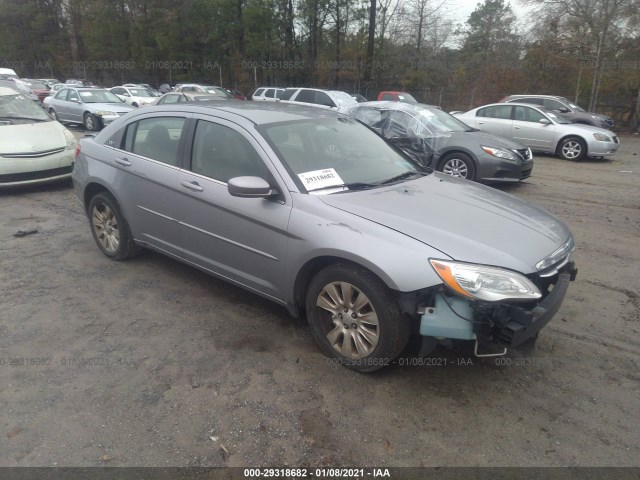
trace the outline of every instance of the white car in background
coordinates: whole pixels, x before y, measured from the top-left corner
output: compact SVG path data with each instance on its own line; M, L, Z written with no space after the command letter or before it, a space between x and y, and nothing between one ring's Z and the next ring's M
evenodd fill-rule
M326 90L314 88L287 88L283 94L279 101L283 103L288 103L305 105L327 109L329 109L343 113L349 112L351 108L358 105L358 101L346 92L334 90Z
M269 87L260 87L252 94L251 99L254 101L267 101L274 102L278 101L285 92L285 88Z
M53 182L70 178L74 160L74 153L77 142L73 134L61 124L53 119L41 108L21 93L9 88L0 87L0 188Z
M455 113L454 115L468 125L477 129L506 137L521 143L535 151L553 154L565 160L579 161L587 157L606 157L614 155L620 146L619 139L615 133L605 129L588 125L573 123L558 114L539 106L523 103L498 103L479 107L464 113Z
M157 98L153 92L144 87L117 86L109 89L109 91L128 104L137 107L144 106L153 103Z

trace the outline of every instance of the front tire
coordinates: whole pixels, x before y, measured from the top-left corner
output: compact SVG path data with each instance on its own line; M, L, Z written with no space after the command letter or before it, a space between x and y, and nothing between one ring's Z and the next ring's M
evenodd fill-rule
M99 122L96 116L92 115L93 114L86 112L83 119L84 128L88 131L94 131L98 130L99 126Z
M585 141L578 137L568 137L560 141L558 148L559 157L565 160L575 161L579 161L586 157L587 153L587 149Z
M108 192L101 192L94 196L89 203L88 212L91 229L93 237L99 249L108 257L114 260L124 260L138 254L141 249L134 241L128 224L122 213L117 201Z
M306 313L314 339L325 354L344 366L360 372L372 372L390 364L400 353L407 344L410 331L410 325L388 287L376 276L364 268L348 264L333 264L321 270L312 281L308 289L306 299Z
M60 121L54 109L52 108L50 108L49 111L50 116L56 121L60 122Z
M448 175L469 180L475 180L475 167L471 158L467 155L463 153L454 153L446 156L440 161L438 170Z

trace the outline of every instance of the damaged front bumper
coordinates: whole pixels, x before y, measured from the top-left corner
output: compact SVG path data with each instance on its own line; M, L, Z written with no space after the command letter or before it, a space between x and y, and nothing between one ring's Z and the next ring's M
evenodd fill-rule
M424 342L433 345L435 340L475 340L477 345L515 348L535 337L544 326L550 322L560 308L568 290L569 283L576 279L577 271L574 262L568 262L553 278L538 278L538 285L545 294L542 299L534 304L523 304L504 302L486 302L470 301L457 296L448 296L443 292L436 293L431 305L420 309L420 334L425 338Z

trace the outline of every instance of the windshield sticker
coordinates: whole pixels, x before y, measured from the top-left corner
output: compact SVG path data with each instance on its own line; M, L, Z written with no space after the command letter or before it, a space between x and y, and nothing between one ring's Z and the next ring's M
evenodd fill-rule
M318 170L298 174L298 176L307 190L309 191L326 187L342 185L344 182L333 168L326 169Z

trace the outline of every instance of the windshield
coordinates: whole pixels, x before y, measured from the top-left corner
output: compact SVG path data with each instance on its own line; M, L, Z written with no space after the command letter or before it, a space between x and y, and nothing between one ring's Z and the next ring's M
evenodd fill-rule
M472 129L466 124L447 113L436 108L430 108L426 107L419 110L417 118L419 118L421 124L431 133L439 134L446 133L471 131Z
M417 100L411 95L405 92L398 93L398 97L399 101L409 103L417 103Z
M580 112L585 112L585 110L577 105L571 102L568 102L568 105L573 109Z
M357 103L357 102L352 96L345 92L341 91L332 91L328 93L330 93L333 100L339 105L344 106L353 105Z
M117 96L110 92L106 90L79 90L79 94L81 98L84 103L124 103Z
M322 118L310 120L269 124L259 128L293 176L301 182L309 192L316 190L320 193L332 193L336 191L345 191L342 185L363 184L372 187L406 173L407 177L424 173L418 165L407 159L391 147L381 138L355 119L342 118Z
M139 97L154 97L153 93L150 91L146 89L135 89L131 88L129 90L132 96Z
M0 96L0 120L4 119L21 120L52 121L52 119L43 109L39 107L31 100L20 94L14 95L4 95Z
M559 124L569 124L572 123L565 118L548 111L543 112L556 123Z
M28 80L30 81L28 81L24 82L32 89L37 90L46 90L48 89L46 85L41 82Z

